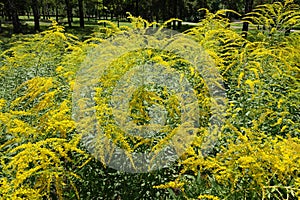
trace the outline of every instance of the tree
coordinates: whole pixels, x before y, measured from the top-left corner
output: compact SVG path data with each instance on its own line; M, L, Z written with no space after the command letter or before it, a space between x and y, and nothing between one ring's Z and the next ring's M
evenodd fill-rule
M65 0L66 7L67 13L68 26L71 27L72 27L72 9L70 0Z
M84 28L84 19L83 4L83 0L78 0L79 13L80 23L80 27L83 28Z
M36 31L40 31L39 18L40 18L39 13L39 8L38 10L39 5L38 4L38 0L32 0L31 3L31 5L34 17L34 30Z
M8 5L8 11L10 14L12 18L13 28L13 32L16 33L21 33L21 25L18 14L18 8L17 8L15 0L9 0L7 1Z
M245 0L245 14L246 14L252 11L253 5L254 1L253 3L253 0ZM244 22L243 25L242 31L246 32L245 33L245 36L247 36L247 35L246 31L247 32L249 27L249 23L248 22Z

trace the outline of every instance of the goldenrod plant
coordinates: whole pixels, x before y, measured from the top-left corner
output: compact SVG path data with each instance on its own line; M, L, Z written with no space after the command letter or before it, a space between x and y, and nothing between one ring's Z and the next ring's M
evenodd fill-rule
M257 6L252 12L249 13L242 19L256 26L260 31L268 36L278 36L290 33L290 31L300 25L300 8L298 4L295 4L293 0L287 0L283 2L276 2L272 4L265 4Z
M80 137L75 132L75 124L71 117L71 93L73 68L66 65L67 54L76 53L75 45L80 45L75 36L64 33L62 27L53 22L52 27L48 30L32 37L24 38L24 42L18 42L1 54L2 59L1 74L1 110L0 114L1 152L1 182L0 193L1 199L42 199L43 197L65 199L65 190L73 189L75 195L80 198L73 180L79 178L72 170L75 166L79 166L85 162L86 153L78 148Z
M187 33L197 37L200 32L202 37L198 39L210 51L212 56L217 60L226 84L229 103L227 111L227 121L223 127L222 133L223 137L215 148L215 152L208 157L204 157L193 149L187 152L181 163L184 169L181 171L182 177L175 180L179 183L183 182L187 186L181 186L182 196L186 198L196 197L196 195L211 194L222 199L239 199L243 198L268 199L293 199L299 197L299 166L298 156L300 155L299 148L299 57L298 48L294 48L295 43L299 46L299 33L292 33L287 36L283 33L280 39L274 40L275 35L263 35L259 32L252 32L252 37L247 40L228 28L220 28L212 31L204 25L192 29ZM285 17L297 20L299 16L293 3L288 0L284 3L277 3L261 6L259 10L262 13L268 12L268 9L276 9L280 5L285 7ZM208 40L205 39L210 36L206 32L220 33ZM282 21L281 27L291 26L289 21ZM268 15L259 15L267 20ZM224 19L223 27L227 27ZM286 163L287 156L290 163ZM192 178L198 174L199 178ZM157 188L166 188L162 185ZM222 157L223 161L217 162ZM194 174L191 179L190 173ZM266 38L261 41L261 37Z

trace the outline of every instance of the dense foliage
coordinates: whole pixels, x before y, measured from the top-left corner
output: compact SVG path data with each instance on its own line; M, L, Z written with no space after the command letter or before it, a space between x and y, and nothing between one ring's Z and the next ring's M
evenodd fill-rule
M221 128L215 130L216 141L208 152L203 153L202 149L208 134L213 98L206 90L208 86L191 63L172 52L155 49L143 49L130 52L115 58L109 67L103 65L101 60L96 60L97 66L105 71L104 76L99 78L95 89L96 115L107 137L114 138L113 142L130 152L148 150L157 152L176 128L180 127L178 99L173 93L155 85L137 89L130 102L131 116L138 125L149 124L150 118L147 109L153 105L165 106L170 122L160 138L152 139L132 136L119 130L112 118L112 109L108 106L112 89L121 75L135 65L151 61L175 70L189 81L194 88L199 106L199 116L203 117L195 138L187 149L172 166L147 173L130 174L112 169L106 166L106 160L101 158L101 151L108 146L95 146L100 155L98 160L91 155L80 142L81 138L73 116L72 94L76 89L76 77L81 65L92 52L100 52L105 53L105 49L96 50L116 35L128 35L153 29L153 25L142 19L130 16L133 28L123 27L118 28L112 23L106 21L107 27L101 27L87 38L82 41L75 36L65 32L63 27L54 22L49 30L33 35L15 36L10 44L3 45L1 50L0 81L0 199L202 199L295 199L300 197L300 118L299 111L300 93L299 89L300 67L300 33L289 31L299 24L299 7L289 0L283 3L265 4L246 16L244 20L258 27L259 29L250 31L247 38L230 28L229 20L225 18L227 11L221 10L215 13L205 10L206 16L198 25L183 33L202 46L213 60L222 77L227 100ZM133 45L128 43L128 50Z

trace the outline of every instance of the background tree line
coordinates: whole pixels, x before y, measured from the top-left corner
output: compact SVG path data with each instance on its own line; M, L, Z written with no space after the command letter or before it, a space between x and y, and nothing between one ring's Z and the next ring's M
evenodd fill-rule
M19 16L23 15L32 16L34 17L34 31L40 31L40 21L52 18L59 22L64 18L67 18L67 25L72 28L73 18L77 16L80 20L80 27L84 27L85 19L104 19L120 21L126 19L126 12L129 12L136 16L139 16L150 21L163 21L172 18L179 18L185 21L198 21L202 16L197 10L200 8L206 8L213 12L222 9L231 9L243 14L250 12L255 5L275 2L272 0L198 0L117 0L0 0L0 12L3 20L12 22L13 26L13 32L18 33L22 32L22 25L20 21ZM237 16L232 15L231 18L237 18ZM300 0L296 0L295 3L300 3ZM245 26L242 29L247 30Z

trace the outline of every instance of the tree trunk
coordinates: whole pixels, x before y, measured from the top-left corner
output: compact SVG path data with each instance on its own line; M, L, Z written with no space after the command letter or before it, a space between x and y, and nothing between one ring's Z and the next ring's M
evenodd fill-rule
M41 0L41 5L43 20L47 19L46 18L45 11L45 7L44 2L45 1Z
M4 6L5 10L4 8L4 21L11 21L12 19L12 14L10 10L10 5L8 3L10 2L6 2L6 4Z
M58 6L56 3L55 10L56 22L60 21L59 20Z
M179 0L179 19L183 20L183 14L184 4L183 0ZM181 29L182 25L182 21L178 21L178 29Z
M179 17L177 15L177 0L173 0L173 16L171 17L175 18ZM178 28L176 26L177 22L177 21L173 21L173 28L174 30Z
M161 7L161 9L164 11L160 12L162 13L162 18L163 22L166 21L166 17L167 19L166 15L166 11L163 10L164 9L166 8L166 1L162 1L161 4L162 2Z
M69 0L65 0L66 7L67 11L67 15L68 25L70 27L72 27L72 7L71 9L70 1Z
M39 18L38 4L38 0L32 0L31 5L33 11L34 19L34 30L36 31L40 31Z
M51 18L50 13L50 4L47 4L47 19L50 19Z
M246 14L252 11L253 5L253 0L245 0L245 14ZM245 36L246 38L247 34L249 28L249 24L248 22L244 22L243 25L242 31L245 32Z
M138 18L139 14L139 0L136 0L135 3L136 4L135 7L136 5L135 10L135 16L137 16Z
M83 0L78 0L79 11L80 25L81 28L84 28L84 19L83 4Z
M14 0L8 0L8 7L11 14L12 21L13 25L13 32L16 33L21 33L21 24L19 19L17 7L16 6Z

